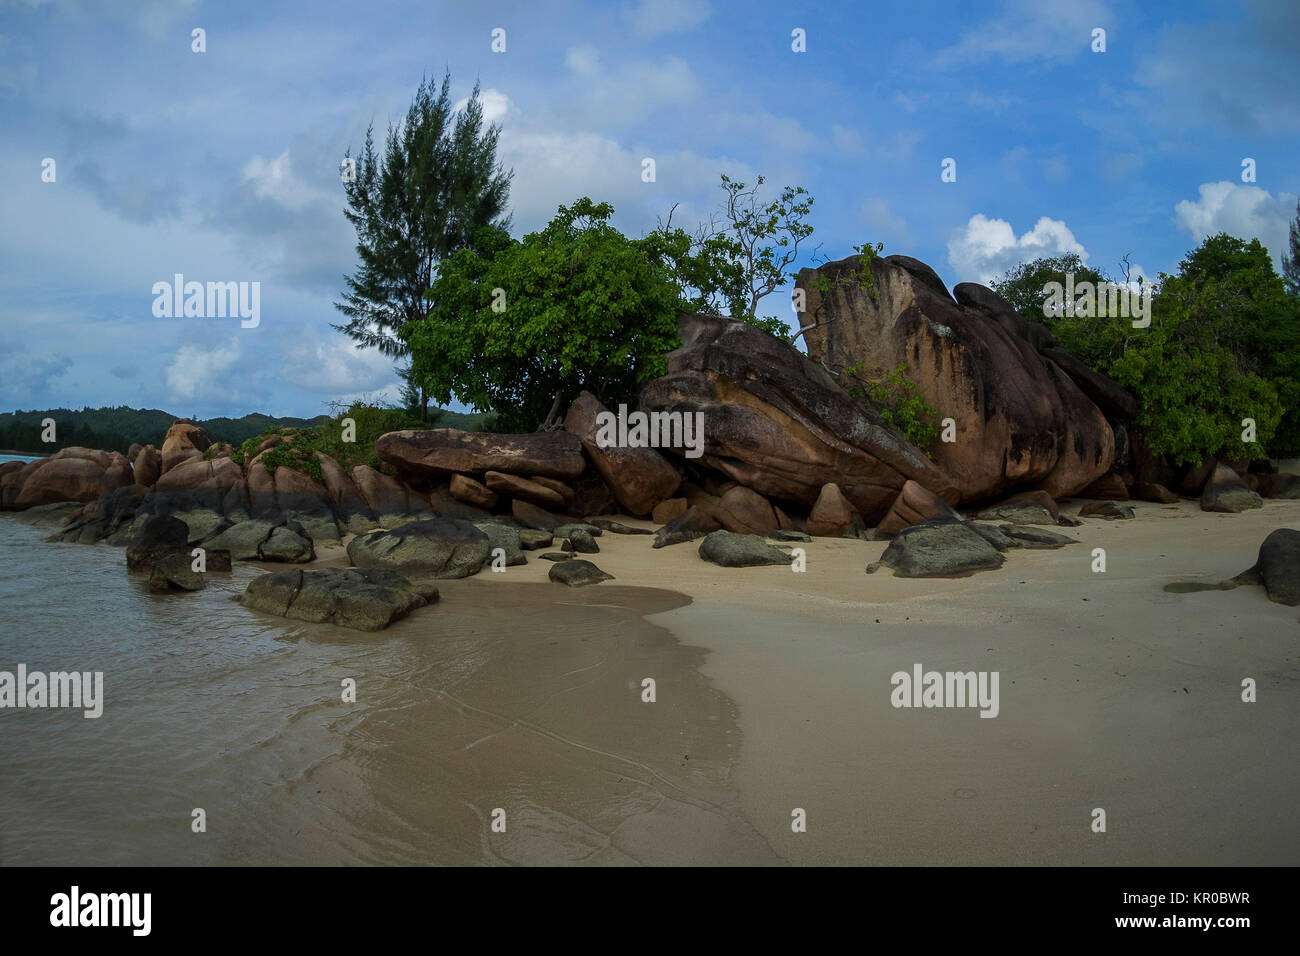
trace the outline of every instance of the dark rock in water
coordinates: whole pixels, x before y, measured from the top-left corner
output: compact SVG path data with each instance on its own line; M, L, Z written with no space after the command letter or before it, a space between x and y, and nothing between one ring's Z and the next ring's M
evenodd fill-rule
M573 560L573 552L565 552L546 552L541 554L539 558L555 562Z
M550 532L527 528L521 528L519 532L521 547L525 550L536 550L552 546L554 537Z
M1290 606L1300 605L1300 531L1289 529L1279 529L1270 533L1260 547L1257 561L1255 565L1232 580L1234 584L1255 583L1262 584L1269 599L1275 602Z
M571 522L559 525L554 530L554 536L562 538L570 535L573 531L578 530L584 531L592 537L599 537L603 535L603 531L599 526L592 524L580 522Z
M634 528L621 523L615 520L603 517L593 517L588 523L602 530L617 534L630 535L653 535L655 531L648 529Z
M201 544L206 550L228 551L235 560L256 560L301 563L315 560L314 543L303 527L295 522L253 519L232 525Z
M1200 499L1200 506L1203 511L1235 513L1263 506L1260 495L1250 490L1234 470L1223 464L1217 464L1213 472L1206 483Z
M205 567L207 572L230 572L232 568L232 561L230 552L225 550L209 550L205 548Z
M809 534L800 531L787 529L778 529L767 534L766 537L775 540L797 542L811 542L812 538Z
M438 589L432 584L410 580L397 572L380 569L331 568L305 571L294 569L259 576L250 582L239 602L246 607L271 614L316 623L328 623L360 630L380 630L417 608L439 601Z
M78 512L83 508L83 504L79 502L56 502L48 504L35 506L18 513L14 519L21 523L36 526L51 526L64 525L75 519Z
M584 530L575 527L567 536L562 546L563 550L587 554L599 553L600 549L592 536Z
M1018 542L1023 547L1030 549L1054 549L1069 544L1077 543L1073 538L1040 528L1006 524L999 526L999 531Z
M126 552L127 569L131 571L146 570L157 560L187 549L189 530L188 526L178 518L168 515L152 515L144 522L136 536L128 546Z
M720 529L707 535L699 546L699 556L705 560L724 567L748 567L772 565L789 565L792 561L792 556L789 552L768 544L762 536L754 534L740 534Z
M477 573L490 557L490 539L483 531L466 521L439 517L407 523L389 531L376 531L354 538L347 547L347 554L356 567L380 567L417 575L441 578L461 578Z
M478 522L474 525L489 537L490 561L495 560L495 552L499 547L504 553L505 563L507 567L527 564L527 559L524 553L519 529L493 522Z
M148 583L149 591L163 593L175 590L194 591L203 589L206 583L204 574L193 570L192 559L188 553L181 552L158 558L152 562Z
M551 581L564 584L571 587L576 587L596 584L606 580L613 580L614 576L606 573L590 562L584 560L574 559L560 562L555 564L550 568L548 576Z
M924 521L902 529L893 539L878 563L867 566L870 573L880 565L892 568L897 577L965 576L978 571L1000 568L1005 560L993 543L967 523L949 518L939 518Z
M1079 513L1080 517L1095 517L1109 520L1124 519L1132 519L1136 516L1132 506L1120 504L1113 500L1107 501L1093 501L1086 504L1082 507Z
M691 507L683 514L671 520L657 532L653 546L655 549L697 539L721 528L719 522L710 513L696 507Z
M50 536L47 540L74 543L92 544L119 533L130 526L136 516L140 503L149 493L149 489L137 484L131 484L104 494L95 502L82 507L73 520L61 530Z
M1011 549L1022 547L1020 542L1001 531L997 527L969 522L968 526L982 536L1000 552L1004 552Z

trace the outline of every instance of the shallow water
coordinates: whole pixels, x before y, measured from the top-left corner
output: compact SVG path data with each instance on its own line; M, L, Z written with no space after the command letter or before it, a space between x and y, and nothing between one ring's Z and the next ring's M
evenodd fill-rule
M443 583L443 600L376 634L288 622L250 612L235 600L259 568L238 565L194 594L152 595L140 575L127 575L122 549L43 542L49 531L0 516L0 670L103 671L105 704L98 720L69 709L0 709L0 864L241 864L778 862L740 814L729 778L739 740L733 703L700 676L701 653L641 618L687 602L673 592L608 585L576 592L556 585L496 582L493 575ZM653 674L665 703L642 703L641 680ZM341 700L345 677L357 681L357 703ZM193 809L206 811L206 833L191 830ZM505 810L505 833L490 829L496 809Z

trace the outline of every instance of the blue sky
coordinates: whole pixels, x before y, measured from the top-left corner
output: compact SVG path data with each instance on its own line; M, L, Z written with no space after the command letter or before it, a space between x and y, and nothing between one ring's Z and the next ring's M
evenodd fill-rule
M503 125L501 158L515 173L511 198L517 235L541 226L559 205L584 195L614 204L619 228L639 235L678 202L674 223L691 226L717 206L719 175L805 185L814 196L814 242L832 260L867 240L931 263L947 283L986 281L1022 260L1072 250L1109 272L1126 253L1148 275L1169 270L1206 235L1221 231L1261 239L1279 259L1300 190L1299 3L1133 3L1086 0L806 4L669 0L603 3L291 3L200 0L0 0L0 409L123 404L189 414L319 414L331 399L396 394L392 361L358 350L331 326L344 275L355 267L354 235L344 217L339 162L346 150L403 114L422 75L450 70L458 99L480 81L490 116ZM155 318L152 287L177 273L192 281L261 282L261 323L242 329L237 319ZM776 293L766 309L793 321L787 293ZM956 159L957 182L941 182L943 159ZM1242 159L1255 159L1257 182L1242 183ZM656 182L641 181L644 157L656 160ZM206 32L206 53L191 52L193 29ZM505 29L506 52L490 50L495 28ZM1094 28L1105 29L1106 52L1092 52ZM791 50L794 29L806 31L806 53ZM55 182L41 180L45 158L55 159Z

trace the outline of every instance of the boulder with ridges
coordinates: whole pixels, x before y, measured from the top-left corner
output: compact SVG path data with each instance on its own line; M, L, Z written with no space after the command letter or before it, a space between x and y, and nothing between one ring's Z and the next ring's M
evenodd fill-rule
M749 324L721 317L695 314L678 317L684 345L667 356L668 374L646 385L641 404L652 411L703 414L704 455L690 461L693 467L710 469L768 498L812 507L826 484L834 482L861 515L871 520L882 518L908 479L913 479L945 499L957 501L958 490L946 473L883 422L879 406L852 398L827 370L785 342ZM707 489L720 495L725 488Z
M92 450L68 448L62 450L54 456L31 463L34 467L16 470L0 479L17 487L11 502L6 501L6 506L17 510L63 501L93 502L103 494L132 483L130 467L121 453L70 454Z
M411 580L397 572L379 569L329 568L305 571L294 569L259 576L250 582L240 600L242 606L279 616L316 623L328 623L360 630L380 630L416 609L439 601L438 588L426 581Z
M498 496L494 491L468 476L456 474L451 477L449 485L449 492L451 496L459 501L484 509L489 510L497 504Z
M169 429L165 436L161 453L161 473L164 474L183 461L198 457L213 443L203 428L186 419L182 419L175 422Z
M1075 494L1109 470L1115 455L1115 436L1097 399L1112 413L1132 414L1132 400L1117 383L1090 371L1061 351L1045 327L1027 323L1009 303L987 288L971 283L958 284L951 295L935 272L919 260L897 255L870 259L871 289L860 280L864 264L859 255L800 272L797 285L806 292L806 311L799 316L810 358L835 369L863 365L866 378L880 378L901 366L929 405L956 422L957 441L933 444L935 462L957 482L963 503L990 498L1026 486L1039 486L1055 498ZM909 475L947 500L953 500L919 476Z
M339 527L346 532L363 533L377 527L377 521L349 473L333 457L317 452L315 456L320 465L324 486Z
M416 431L401 431L384 434L375 442L377 457L403 472L419 475L448 476L453 473L480 473L495 471L518 475L539 475L564 479L580 476L585 467L580 439L570 433L559 431L512 435L464 432L457 429L446 428Z
M489 470L485 475L485 482L488 488L499 495L520 499L547 507L562 508L565 504L565 499L558 491L534 481L514 475Z
M548 577L552 582L564 584L571 587L587 586L614 579L614 576L603 571L591 562L579 559L571 559L555 563L549 570Z
M390 528L416 517L433 514L429 500L394 478L366 465L357 465L352 468L350 473L358 492L381 527Z
M487 534L466 520L437 517L410 522L387 531L375 531L355 538L347 545L347 554L356 567L380 567L421 576L441 578L461 578L477 573L490 557L491 545Z
M597 417L609 410L589 392L582 392L570 407L565 419L565 430L581 439L582 446L618 502L630 514L644 518L661 501L672 496L680 484L680 475L670 462L653 447L602 447L597 440L599 432Z

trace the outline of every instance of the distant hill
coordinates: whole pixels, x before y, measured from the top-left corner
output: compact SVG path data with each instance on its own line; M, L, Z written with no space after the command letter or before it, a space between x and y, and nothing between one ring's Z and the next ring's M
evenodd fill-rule
M180 416L157 409L136 409L124 406L74 410L64 408L0 413L0 448L40 454L51 450L51 446L41 442L41 421L47 418L55 419L57 440L52 447L59 448L76 445L126 453L133 442L161 447L166 431ZM228 442L235 446L274 427L302 428L319 424L330 417L323 414L310 419L293 417L278 418L258 413L251 413L240 418L222 417L197 421L216 442ZM478 430L488 415L482 413L470 414L443 411L436 414L432 427L451 427L471 431Z

